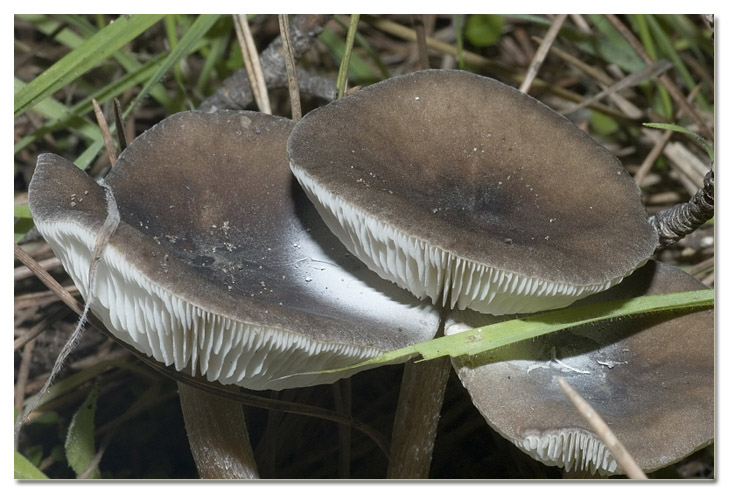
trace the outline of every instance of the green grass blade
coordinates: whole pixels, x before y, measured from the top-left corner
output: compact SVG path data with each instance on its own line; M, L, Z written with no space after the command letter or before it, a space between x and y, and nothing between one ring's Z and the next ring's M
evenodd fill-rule
M356 84L369 84L380 80L381 78L370 66L367 62L360 57L357 52L351 52L348 70L348 78ZM325 28L318 38L341 64L345 54L346 48L346 44L333 32L329 29Z
M654 61L660 59L654 40L653 36L648 26L648 16L643 14L635 14L630 17L634 22L639 33L639 37L646 52ZM674 114L673 107L673 103L668 91L663 85L657 84L657 94L659 103L662 107L656 109L659 114L669 118Z
M14 451L14 479L48 479L47 476L34 465L25 457L17 451Z
M582 41L576 41L576 46L589 53L591 53L608 63L615 63L627 72L635 72L644 67L645 63L624 38L611 24L603 15L593 14L586 15L602 36L600 37L590 37Z
M343 98L347 83L347 76L349 68L352 51L354 44L355 36L359 19L359 14L351 14L349 27L347 33L344 51L338 74L336 85L338 93L338 99Z
M125 119L135 107L171 68L183 58L188 55L193 48L205 35L217 20L221 16L216 14L204 14L199 16L179 41L175 47L161 64L156 73L150 78L137 96L124 112Z
M108 58L115 52L146 30L164 16L161 15L133 15L122 16L87 40L81 45L41 74L21 90L15 94L14 103L14 116L18 116L59 89L69 84L89 70Z
M689 135L698 141L702 145L712 162L715 162L714 148L701 136L683 127L674 124L656 123L644 123L643 125L647 127L665 130L669 130Z
M569 328L636 315L663 311L694 310L705 309L714 305L714 289L640 297L622 301L611 301L590 305L574 307L528 316L478 328L443 338L449 340L439 343L437 339L421 344L418 352L426 359L432 359L447 355L452 356L475 355L521 341L531 339Z
M335 373L367 369L379 366L401 362L411 357L421 355L424 361L445 356L457 357L467 355L474 356L507 345L573 327L635 315L674 310L699 310L714 307L714 289L640 297L623 301L613 301L576 307L572 307L523 317L477 328L456 334L442 337L387 353L372 359L344 368L315 372L311 374Z
M694 88L697 84L694 80L689 70L662 27L654 15L646 15L647 24L663 55L669 58L673 63L675 69L683 80L686 87L690 88ZM703 108L708 108L707 102L702 94L698 92L697 99L697 104Z
M80 114L52 98L47 98L38 103L34 108L34 111L54 123L62 123L71 128L81 136L88 140L92 141L101 138L101 133L98 128L98 126L89 120L79 116ZM35 141L44 135L58 128L58 125L47 124L44 128L38 130L26 136L14 145L14 153L17 153L31 143ZM16 78L14 84L16 92L21 90L27 85Z

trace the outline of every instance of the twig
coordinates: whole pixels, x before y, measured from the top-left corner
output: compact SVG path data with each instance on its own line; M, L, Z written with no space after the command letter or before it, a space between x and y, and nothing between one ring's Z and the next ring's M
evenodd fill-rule
M588 422L599 438L611 452L618 463L630 479L647 479L647 477L627 450L596 411L591 407L589 403L578 394L561 376L556 379L564 393L568 397L579 412Z
M715 257L713 256L701 262L700 262L686 270L687 273L693 276L696 276L702 272L709 269L714 267L715 263Z
M673 131L669 130L665 130L658 142L657 140L649 153L645 158L635 174L634 179L637 185L641 186L654 163L661 154L669 141L673 135Z
M424 70L429 68L428 54L426 42L426 34L423 14L415 14L413 17L413 24L415 28L419 62L419 68Z
M552 53L592 78L600 85L604 88L614 84L614 80L599 68L594 67L575 56L561 49L557 46L552 46L551 53ZM629 119L637 119L644 113L632 103L615 92L612 92L607 95L620 109ZM538 43L542 43L542 38L537 37L533 37ZM590 102L585 106L590 106L595 102Z
M568 14L558 14L553 21L551 26L545 36L544 40L540 45L528 69L526 76L519 88L521 92L528 93L533 81L537 75L542 64L547 56L551 46L558 34Z
M242 52L245 66L249 79L255 100L259 109L262 113L271 114L271 108L265 81L260 61L253 37L250 31L249 25L245 14L237 14L233 16L236 32Z
M36 277L62 301L77 314L81 314L83 310L83 306L65 289L34 259L29 255L19 246L15 243L14 248L14 254L18 260L31 270Z
M672 67L672 63L663 59L646 66L636 72L632 73L598 93L578 104L563 114L568 115L588 106L592 103L600 100L608 95L616 93L624 89L635 86L647 79L655 77Z
M92 98L92 103L97 121L102 134L108 156L112 167L115 163L117 158L116 149L107 123L100 106L96 100Z
M282 45L287 75L292 116L292 120L297 121L301 119L302 115L301 104L294 57L292 50L292 43L290 37L289 19L287 14L279 14L278 17L282 41Z
M689 202L679 204L657 213L649 219L650 224L654 227L659 235L659 241L657 247L657 251L677 242L694 231L714 216L714 170L710 169L705 176L703 188L698 190Z
M61 262L56 256L37 262L46 272L52 270L61 266ZM27 266L20 266L14 269L14 281L22 280L34 274Z

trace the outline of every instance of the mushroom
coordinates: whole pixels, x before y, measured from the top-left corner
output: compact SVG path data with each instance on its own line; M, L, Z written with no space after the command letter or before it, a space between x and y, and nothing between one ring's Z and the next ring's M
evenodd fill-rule
M436 310L379 278L346 252L322 223L289 172L284 144L293 124L290 120L249 112L186 112L170 117L139 137L123 152L105 180L114 193L122 221L105 250L97 275L97 291L91 309L117 338L161 362L223 384L234 384L251 389L282 389L337 381L348 373L318 375L301 373L347 366L387 351L432 338L439 324ZM36 224L86 299L89 259L96 234L106 216L103 188L61 156L41 154L29 191L29 202Z
M651 472L678 461L714 440L714 318L712 309L682 315L672 314L649 315L571 329L509 346L471 358L452 359L458 376L489 425L532 457L548 465L605 475L620 474L621 470L612 455L561 391L557 378L562 377L585 398L602 417L644 471ZM633 297L705 289L704 285L678 268L651 261L617 286L585 299L578 305ZM449 334L490 323L494 318L467 310L454 313L446 330Z
M443 308L468 308L491 314L530 312L566 306L578 299L611 287L646 261L656 246L657 236L647 220L639 189L617 159L565 118L534 99L492 79L461 71L427 70L387 79L309 113L295 125L288 142L291 169L326 223L348 249L382 277ZM449 367L448 359L406 366L394 430L391 453L392 477L425 477ZM400 470L414 458L414 452L425 453L412 469ZM409 411L420 411L416 420ZM428 387L420 379L428 375Z
M285 143L293 124L287 119L251 112L185 112L166 119L133 141L120 156L105 180L117 203L121 220L104 250L96 274L96 290L90 308L116 339L177 371L251 389L280 389L335 382L353 372L314 374L318 370L344 367L390 350L433 338L439 322L437 310L381 279L348 253L326 228L289 171ZM71 163L57 155L41 154L29 190L29 203L37 228L51 246L83 296L88 300L88 275L95 239L107 215L104 188ZM196 463L202 477L256 477L256 470L240 405L178 381L181 403Z
M531 97L494 80L462 71L426 70L388 79L312 112L297 123L288 141L291 169L329 227L345 246L380 276L444 307L468 308L491 314L523 313L567 306L575 300L614 286L649 258L658 240L646 217L639 189L617 159L568 120Z

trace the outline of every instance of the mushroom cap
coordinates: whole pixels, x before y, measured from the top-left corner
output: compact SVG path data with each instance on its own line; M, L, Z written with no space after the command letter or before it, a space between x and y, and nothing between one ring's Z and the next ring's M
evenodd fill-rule
M528 312L566 306L575 300L618 283L651 255L658 239L647 220L639 189L618 160L572 123L538 101L495 80L462 71L428 70L387 79L310 113L297 123L288 142L291 169L335 235L374 271L419 296L450 307L469 308L492 314Z
M557 381L560 375L583 396L602 417L644 471L650 472L676 462L714 440L714 317L712 309L682 315L660 314L637 317L562 331L472 358L454 359L453 363L459 377L479 411L493 428L532 457L548 465L607 474L622 473L613 456L563 393ZM651 261L619 285L603 293L591 296L578 304L586 304L649 295L707 289L704 285L678 268ZM454 315L445 333L490 323L488 316L466 311Z
M96 290L91 309L116 337L164 364L226 384L237 384L250 389L278 389L332 382L348 374L290 376L293 374L347 366L390 350L433 338L438 326L437 311L377 276L344 249L324 225L289 171L285 144L293 123L287 119L251 112L185 112L171 116L136 139L122 153L105 180L114 194L122 220L105 250L97 273ZM29 190L29 204L39 230L52 247L84 297L88 298L88 269L96 237L107 215L104 189L71 163L57 155L41 154Z

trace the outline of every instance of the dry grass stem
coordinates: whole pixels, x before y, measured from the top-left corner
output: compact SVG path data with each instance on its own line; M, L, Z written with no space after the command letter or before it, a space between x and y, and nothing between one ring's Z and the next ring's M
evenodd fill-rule
M79 315L83 312L83 306L64 288L36 261L19 246L16 244L14 247L14 253L17 259L23 263L43 284L55 294L70 308Z
M526 75L519 88L523 93L528 93L533 81L537 75L545 59L568 14L558 14L553 21L551 26L545 36L545 38L539 47L529 67Z
M649 78L655 77L672 67L671 63L665 60L660 60L639 70L639 71L632 73L594 95L586 99L567 111L566 114L570 114L588 106L593 103L600 100L606 96L615 95L620 91L635 86L640 83ZM631 118L640 118L641 112L637 114L628 115Z
M246 69L257 106L262 113L272 114L271 106L261 64L252 34L245 14L237 14L233 17L236 32L242 52Z
M43 268L46 271L50 271L57 268L61 267L61 262L57 257L53 257L37 262L39 267ZM14 269L14 281L23 280L35 274L26 266L20 266L15 268Z
M712 257L702 261L691 267L686 270L688 274L695 276L705 271L713 268L715 264L715 258L713 255Z
M287 14L279 14L278 17L280 30L282 41L282 47L286 68L290 100L291 104L292 120L297 121L301 119L302 115L301 103L298 83L297 79L296 66L290 34L289 19Z
M587 420L591 427L603 443L611 452L618 463L630 479L647 479L646 475L636 463L634 459L600 416L585 399L582 398L562 377L558 377L557 379L563 391L583 417Z
M115 164L117 157L116 149L107 123L101 108L95 98L92 102L96 119L103 137L108 157L112 166Z
M415 14L413 17L413 22L416 34L416 40L419 64L420 69L424 70L429 68L428 54L426 42L426 32L423 14Z

